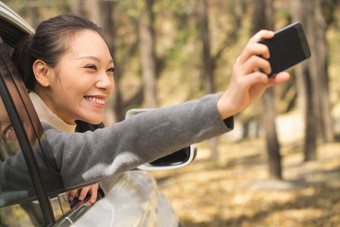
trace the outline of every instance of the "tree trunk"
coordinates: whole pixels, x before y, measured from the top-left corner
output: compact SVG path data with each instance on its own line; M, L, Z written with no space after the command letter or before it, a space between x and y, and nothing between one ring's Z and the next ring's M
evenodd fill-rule
M39 17L40 19L40 14L38 8L39 7L34 6L33 5L31 9L32 11L32 23L34 28L38 28L36 27L38 26L40 22Z
M263 125L265 130L266 136L266 140L267 150L269 162L269 172L270 178L282 180L282 170L280 150L280 145L278 140L277 135L275 120L276 115L275 100L274 98L275 94L274 87L270 87L263 95Z
M198 18L200 29L202 49L202 59L204 68L203 75L203 80L204 90L206 94L215 93L214 76L214 64L213 59L211 55L211 49L210 44L209 29L208 6L206 0L198 0L197 2ZM218 136L210 139L209 143L211 152L211 160L218 160Z
M155 108L158 106L157 97L157 88L156 67L155 44L155 37L153 27L154 17L153 8L152 10L154 0L146 0L144 3L144 7L141 12L140 21L139 33L140 41L140 55L142 68L143 86L143 92L144 106L150 108Z
M275 91L275 87L270 87L263 95L263 125L265 130L267 150L269 162L269 174L270 178L282 180L282 177L281 157L280 152L280 145L278 141L277 136L275 120L276 114ZM274 30L274 17L273 0L254 0L253 2L254 4L253 25L254 23L253 32L257 32L261 29L267 29Z
M306 102L305 103L305 111L304 115L305 121L305 131L306 129L305 135L304 156L304 161L315 160L316 160L317 136L317 124L315 124L315 118L316 120L314 104L312 98L307 98ZM305 67L301 67L303 68L301 69L305 71L300 74L303 78L302 82L303 81L305 85L305 93L306 91L305 97L313 97L312 85L312 80L311 78L309 69Z
M73 3L72 8L73 6L73 11L82 15L88 18L100 26L100 16L101 12L99 12L99 0L74 0Z
M315 14L311 17L309 14L309 18L313 20L313 26L308 26L308 32L307 37L311 37L310 42L311 47L313 55L310 60L311 75L312 79L313 93L317 93L315 96L317 105L316 107L319 125L318 126L320 130L317 136L324 142L328 142L332 140L334 136L332 128L329 96L328 79L328 72L327 43L326 36L327 28L326 19L323 10L323 3L326 0L314 0L314 7L312 7L310 12ZM313 4L309 4L309 6L313 6Z
M328 72L327 67L328 63L327 54L327 43L326 36L327 26L326 19L323 12L323 4L325 4L325 0L316 0L312 1L303 0L294 2L293 8L295 9L294 18L302 23L309 43L312 55L308 61L296 67L296 75L299 79L298 80L299 94L305 99L301 102L305 105L302 107L305 118L305 148L304 146L305 161L311 160L315 160L317 156L316 151L316 146L318 138L323 142L331 141L334 137L332 126L329 96L328 79Z
M209 24L208 13L207 11L208 9L206 0L198 0L197 2L198 6L198 10L201 39L202 41L202 47L204 72L203 78L204 86L204 90L206 94L209 94L214 92L215 91L214 80L214 71L213 60L211 56L209 30Z

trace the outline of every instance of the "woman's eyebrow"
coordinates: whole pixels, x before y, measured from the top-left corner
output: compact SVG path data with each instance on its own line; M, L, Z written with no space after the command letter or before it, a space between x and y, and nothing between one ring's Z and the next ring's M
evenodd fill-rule
M78 60L87 59L92 59L99 62L100 60L98 57L90 55L84 55L86 56L82 56L77 58Z
M98 62L100 62L100 59L98 57L90 55L87 55L83 56L76 58L79 60L86 59L90 59L94 60ZM110 59L108 63L109 64L114 62L113 59Z

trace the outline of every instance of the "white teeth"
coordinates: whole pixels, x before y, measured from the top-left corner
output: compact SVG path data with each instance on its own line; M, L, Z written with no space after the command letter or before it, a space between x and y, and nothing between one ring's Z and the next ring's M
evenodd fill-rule
M97 98L93 97L85 97L85 99L91 102L99 104L104 104L104 99Z
M10 134L14 131L13 130L11 127L10 129L8 129L5 136L7 137L5 138L9 138Z

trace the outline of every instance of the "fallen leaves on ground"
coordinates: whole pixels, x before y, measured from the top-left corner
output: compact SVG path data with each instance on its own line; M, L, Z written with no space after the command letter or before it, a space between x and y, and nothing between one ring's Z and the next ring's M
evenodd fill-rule
M231 142L220 137L219 152L219 157L217 161L210 161L210 153L206 142L198 145L198 155L195 161L188 166L176 170L160 171L152 173L156 178L162 191L169 199L179 217L183 227L189 227L254 226L290 226L294 227L311 226L320 226L327 227L340 226L340 143L330 143L318 146L318 161L303 162L302 142L294 142L283 145L281 149L284 181L276 181L268 179L265 144L263 139L250 139L238 142Z

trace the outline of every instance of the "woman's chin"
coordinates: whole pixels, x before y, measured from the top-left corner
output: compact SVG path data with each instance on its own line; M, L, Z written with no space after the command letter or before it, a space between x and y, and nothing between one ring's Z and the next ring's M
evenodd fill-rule
M86 121L89 123L95 125L97 125L103 122L103 120L96 120L94 121Z
M95 125L97 125L103 122L103 117L96 117L92 118L88 118L80 119L82 121Z

